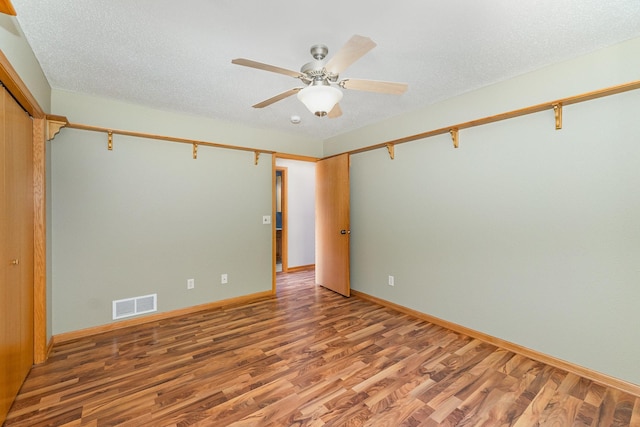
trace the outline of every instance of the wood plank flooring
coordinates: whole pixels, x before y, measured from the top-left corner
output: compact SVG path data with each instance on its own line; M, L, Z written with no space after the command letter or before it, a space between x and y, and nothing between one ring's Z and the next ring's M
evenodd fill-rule
M32 369L8 416L6 426L395 426L640 426L640 399L457 333L354 297L348 299L314 284L312 271L278 275L278 297L161 321L55 345L49 361Z

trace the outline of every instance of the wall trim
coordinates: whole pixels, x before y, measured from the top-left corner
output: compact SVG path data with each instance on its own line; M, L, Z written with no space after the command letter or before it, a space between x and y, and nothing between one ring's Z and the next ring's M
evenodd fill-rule
M49 340L49 341L46 348L46 354L45 361L46 361L51 353L52 350L54 345L54 340L52 336Z
M314 157L292 154L278 152L274 154L276 155L275 156L280 159L294 160L312 162L316 162L320 160L319 158L315 157Z
M277 286L276 281L276 226L276 220L275 222L276 214L276 155L275 153L271 155L271 181L272 185L271 204L272 205L271 212L272 223L271 228L271 248L272 254L271 258L272 274L272 294L275 294Z
M484 333L479 331L444 320L365 293L351 289L351 295L356 297L397 311L422 320L426 321L453 331L488 343L559 369L561 369L615 389L640 397L640 386L581 366L546 354Z
M7 89L23 108L34 118L44 118L45 114L35 98L31 93L27 87L2 51L0 49L0 82L2 82Z
M33 290L34 340L34 364L39 364L45 362L49 353L47 346L47 274L46 270L47 264L47 255L46 251L47 235L46 219L47 215L46 208L46 152L45 133L46 123L44 118L33 118L33 169L34 233L34 277Z
M273 297L273 292L271 290L213 302L174 310L125 320L98 326L57 334L52 337L52 345L63 343L74 340L93 336L102 333L122 329L133 326L137 326L153 322L170 319L175 317L193 314L198 312L231 306L245 304Z

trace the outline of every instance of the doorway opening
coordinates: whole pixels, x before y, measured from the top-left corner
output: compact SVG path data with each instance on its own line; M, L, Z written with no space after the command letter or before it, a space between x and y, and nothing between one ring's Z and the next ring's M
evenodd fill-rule
M288 271L287 254L288 229L287 224L287 202L288 198L287 193L287 167L276 167L275 185L276 191L276 210L275 228L276 250L276 272L284 272Z
M275 156L272 179L273 199L273 232L272 236L274 283L274 292L277 287L277 281L288 273L304 270L313 270L315 266L315 193L316 159L290 156L284 157Z

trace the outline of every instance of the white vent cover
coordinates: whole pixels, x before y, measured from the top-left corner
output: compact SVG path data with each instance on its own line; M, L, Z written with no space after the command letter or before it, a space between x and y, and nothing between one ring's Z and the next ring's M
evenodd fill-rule
M118 300L114 300L112 303L113 320L119 319L136 315L157 311L157 294L148 295L132 298Z

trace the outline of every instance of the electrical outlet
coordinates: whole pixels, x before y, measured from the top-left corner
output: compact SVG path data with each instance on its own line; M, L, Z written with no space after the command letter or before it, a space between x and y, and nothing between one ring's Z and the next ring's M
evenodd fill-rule
M388 285L390 286L394 286L394 276L390 275L388 277Z
M228 274L222 274L221 277L221 284L227 284L228 282Z
M195 285L195 279L188 279L187 282L187 289L194 289Z

